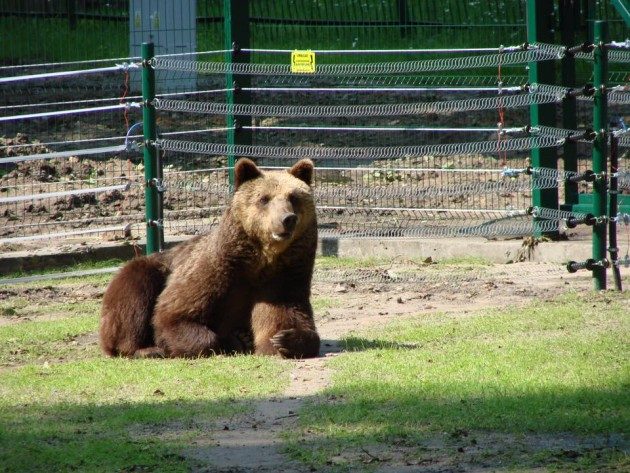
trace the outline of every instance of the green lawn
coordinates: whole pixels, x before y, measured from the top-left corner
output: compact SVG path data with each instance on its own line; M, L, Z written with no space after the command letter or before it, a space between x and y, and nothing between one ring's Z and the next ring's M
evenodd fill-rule
M463 315L438 314L419 317L410 322L392 324L383 329L353 334L345 339L346 353L329 362L335 373L333 386L324 393L322 401L311 403L301 415L302 439L291 433L288 449L294 456L316 466L338 462L367 446L388 451L394 446L404 445L409 459L430 464L437 454L430 446L437 442L443 444L442 454L474 463L484 461L483 439L498 437L497 444L505 443L505 451L492 454L492 466L507 465L511 468L532 467L590 467L613 471L630 466L627 458L614 442L607 448L575 448L575 455L558 459L556 449L541 447L527 451L528 438L595 437L594 443L629 432L630 426L630 349L627 343L630 330L627 308L630 297L627 292L621 298L617 295L573 294L552 302L538 302L524 308L487 311ZM522 439L527 455L519 455L516 439Z

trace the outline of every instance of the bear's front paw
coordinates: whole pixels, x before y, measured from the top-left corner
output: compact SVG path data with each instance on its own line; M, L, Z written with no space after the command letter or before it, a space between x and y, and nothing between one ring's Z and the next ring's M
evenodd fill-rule
M301 358L318 356L319 350L319 338L316 332L292 329L287 329L277 332L270 340L271 344L278 352L282 356L288 358Z
M287 329L277 332L273 337L269 338L272 345L282 356L287 357L292 357L292 346L295 342L296 330L292 329Z

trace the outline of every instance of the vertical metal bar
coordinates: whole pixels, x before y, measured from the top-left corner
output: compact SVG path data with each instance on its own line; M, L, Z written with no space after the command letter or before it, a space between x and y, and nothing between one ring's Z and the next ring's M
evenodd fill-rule
M578 0L560 0L561 43L569 48L576 45L575 34L578 5ZM563 128L573 130L577 129L577 118L576 97L572 95L567 95L562 102L562 124ZM562 86L572 88L576 86L575 58L569 54L565 54L561 61L561 74ZM578 168L577 155L577 142L573 140L566 140L563 149L564 170L577 172ZM566 182L564 192L564 203L568 208L578 203L578 182Z
M397 5L398 21L400 29L401 38L405 38L407 33L408 25L408 9L406 0L397 0Z
M608 38L608 24L604 21L595 21L594 26L594 85L595 91L594 96L593 127L597 134L593 144L592 161L592 170L599 174L606 172L608 130L607 115L607 105L606 82L608 70L607 63L607 54L605 45ZM607 187L606 179L599 178L593 184L593 205L592 214L596 217L606 216L607 204ZM606 225L599 224L593 226L592 258L598 262L604 259L606 255ZM593 269L593 276L595 288L599 290L606 288L606 268L599 266Z
M546 0L527 0L527 38L530 43L538 42L553 43L554 39L553 20L553 2ZM538 83L551 84L555 83L555 70L553 61L529 62L529 83ZM532 126L544 125L555 126L555 104L535 104L530 107L530 122ZM531 155L532 167L557 168L557 151L553 148L533 148ZM558 191L556 187L552 189L535 189L532 193L532 206L558 209ZM537 224L538 220L534 218L534 230L535 236L557 236L558 230L542 232Z
M594 41L594 23L597 17L596 9L595 0L585 0L586 2L585 8L586 12L587 29L588 39L589 43Z
M250 61L249 53L245 53L240 49L249 49L250 43L249 0L224 0L224 49L229 50L225 56L225 64L246 63ZM243 104L251 104L251 93L240 89L251 87L251 78L247 75L241 75L237 76L230 71L225 76L227 92L226 101L229 107L236 103ZM252 121L251 116L241 116L237 119L233 113L229 113L226 117L227 135L227 145L241 144L246 145L253 143L251 130L241 128L251 126ZM234 169L236 158L233 154L228 154L228 173L230 188L234 183Z
M618 180L617 176L618 168L618 138L611 134L610 137L610 174L609 197L608 213L609 223L608 250L610 254L612 271L616 290L622 291L622 284L619 266L617 265L618 259L617 225L618 209Z
M69 25L70 30L75 30L77 26L76 2L76 0L67 0L67 10Z
M158 154L154 144L156 139L156 115L153 103L155 96L155 73L148 61L154 57L154 44L151 42L142 44L141 48L142 66L142 81L143 111L144 161L145 191L146 239L146 253L150 254L159 251L161 239L161 219L159 215L159 208L157 183L158 173Z

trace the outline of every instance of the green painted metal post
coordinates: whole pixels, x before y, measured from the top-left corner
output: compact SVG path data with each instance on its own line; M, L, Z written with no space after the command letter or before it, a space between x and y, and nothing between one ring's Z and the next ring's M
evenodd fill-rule
M613 6L617 11L624 21L626 25L630 27L630 2L627 0L609 0Z
M576 44L575 33L579 11L578 0L560 0L561 41L564 46L571 47ZM568 95L562 100L562 128L573 130L577 129L576 96ZM561 74L562 86L572 88L576 86L575 58L570 54L566 54L561 61ZM563 149L564 170L578 172L577 149L577 142L573 140L566 140ZM564 204L566 209L570 209L574 205L578 203L578 182L566 182L564 190Z
M529 43L541 42L554 43L553 10L553 2L548 0L527 0L527 37ZM553 61L529 62L529 83L536 83L551 84L555 83L555 70ZM540 125L555 126L555 111L554 104L535 104L530 107L530 122L532 127ZM533 148L531 154L531 163L533 167L557 168L557 151L552 148ZM558 189L535 189L532 193L532 206L558 209ZM534 230L535 236L548 236L553 237L557 235L559 231L542 232L534 219Z
M250 61L249 53L241 51L250 47L249 7L249 0L223 0L224 10L224 49L228 50L225 56L225 63L229 65L235 63L246 63ZM228 106L234 104L251 104L251 93L241 89L251 87L251 77L245 74L238 75L228 72L225 77L227 93L226 102ZM250 116L242 116L236 117L233 113L229 113L226 118L227 134L227 145L233 145L238 144L247 145L252 143L252 133L250 129L242 129L252 125L252 120ZM234 166L237 157L233 154L228 154L229 183L232 188L234 181Z
M141 47L142 67L143 124L144 152L145 200L146 230L146 253L149 254L160 251L162 239L161 230L162 221L159 212L159 201L158 188L159 166L157 149L154 144L157 137L156 130L156 112L153 103L155 96L155 73L148 61L154 57L154 43L143 43Z
M608 24L604 21L595 21L594 26L594 64L593 83L595 90L594 96L593 127L597 134L593 144L592 161L592 170L601 176L606 172L608 131L606 81L608 72L607 53L605 45L608 39ZM593 184L593 203L592 214L596 217L605 217L607 212L607 186L605 178L598 178ZM593 225L592 258L596 261L603 261L606 256L606 239L607 229L604 223ZM606 268L602 266L596 266L593 270L594 288L600 290L606 288Z

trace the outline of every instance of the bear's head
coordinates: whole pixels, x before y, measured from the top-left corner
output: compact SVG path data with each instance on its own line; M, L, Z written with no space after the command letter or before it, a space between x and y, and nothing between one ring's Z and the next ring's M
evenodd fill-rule
M232 213L249 237L258 241L262 247L276 253L281 252L302 236L306 231L316 228L315 207L311 187L313 175L313 162L307 159L300 160L288 170L264 172L259 169L254 162L246 158L240 158L235 167L235 192L232 203Z

